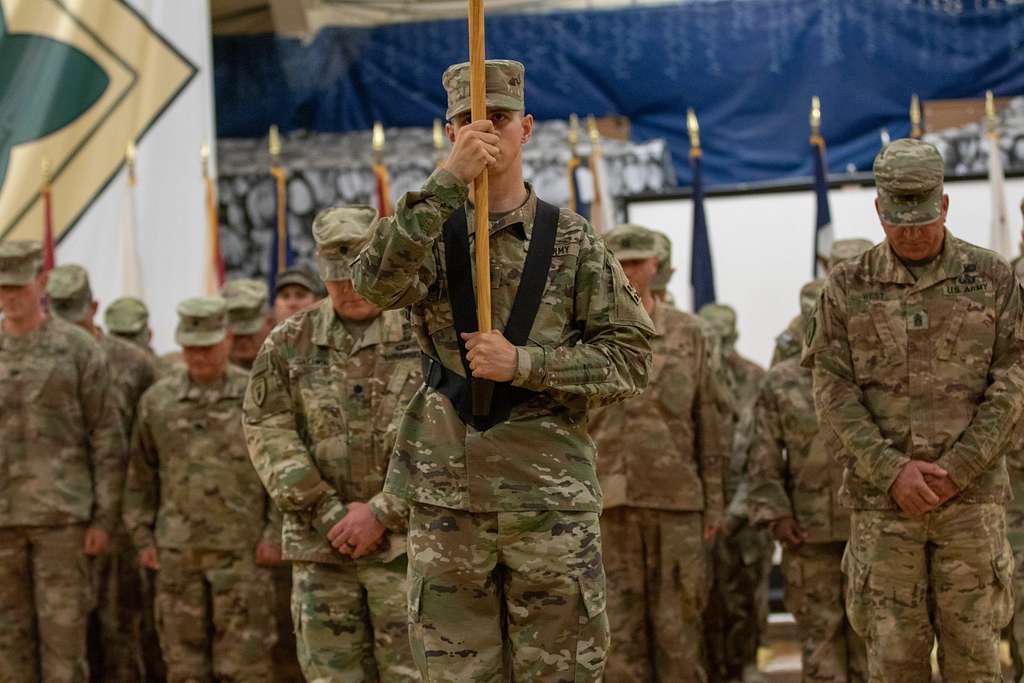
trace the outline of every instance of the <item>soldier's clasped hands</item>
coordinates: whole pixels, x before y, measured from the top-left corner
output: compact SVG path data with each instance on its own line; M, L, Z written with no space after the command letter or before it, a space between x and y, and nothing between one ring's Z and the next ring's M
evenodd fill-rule
M356 559L375 552L383 539L386 529L376 517L368 504L360 502L347 503L346 515L328 533L328 539L338 552Z
M891 494L901 509L909 515L919 516L932 511L955 494L955 487L949 479L945 470L933 463L915 460L905 464L890 489ZM941 491L936 491L929 485L926 476L934 481ZM953 489L952 494L940 480L947 482Z

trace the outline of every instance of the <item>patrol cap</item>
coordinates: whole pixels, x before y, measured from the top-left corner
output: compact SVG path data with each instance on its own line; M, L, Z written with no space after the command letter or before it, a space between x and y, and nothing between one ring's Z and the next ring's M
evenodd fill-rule
M525 109L524 92L525 66L516 60L485 60L486 104L488 108L513 111L521 111ZM470 66L468 61L448 67L442 77L442 84L448 95L448 107L445 117L449 120L471 109L470 86Z
M707 322L715 335L728 342L735 340L736 336L736 313L732 307L724 304L710 303L704 305L698 312L698 316Z
M132 297L121 297L109 304L104 313L104 322L107 329L110 333L123 336L135 335L146 331L148 327L149 313L145 303L139 299Z
M884 147L875 158L873 166L880 213L886 223L901 225L918 225L932 222L941 216L943 192L944 163L940 153L934 145L917 139L900 139Z
M24 286L30 284L39 272L42 265L42 247L38 241L19 240L0 242L0 286Z
M622 261L644 259L659 256L658 242L653 230L634 224L620 224L604 236L606 245L613 253L617 260Z
M665 234L659 231L651 231L654 233L658 259L658 270L651 284L652 291L663 291L667 289L670 280L672 276L672 246L670 238Z
M369 239L369 230L378 213L373 207L354 205L350 206L329 208L318 213L313 222L313 235L316 246L316 253L321 278L325 281L338 281L351 279L351 264Z
M55 266L49 273L46 288L50 311L56 316L71 323L79 323L90 315L90 306L93 300L87 272L82 266L74 264Z
M835 240L832 245L829 258L829 267L832 267L843 261L859 257L863 253L870 249L873 245L872 241L862 238L849 238L845 239Z
M293 268L285 271L278 276L275 286L275 294L279 293L285 287L291 285L296 285L306 289L316 296L320 296L322 291L322 286L317 276L311 271L305 268Z
M175 340L181 346L213 346L224 340L227 333L227 306L225 300L219 297L194 297L181 302L177 308L179 319L175 334Z
M234 335L249 335L258 333L264 325L267 311L269 288L263 281L249 278L240 278L226 283L221 289L220 295L226 302L229 328Z

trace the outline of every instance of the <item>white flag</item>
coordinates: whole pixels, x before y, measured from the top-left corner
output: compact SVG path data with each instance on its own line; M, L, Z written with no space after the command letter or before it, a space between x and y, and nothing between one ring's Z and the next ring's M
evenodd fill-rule
M125 193L122 202L122 213L119 223L118 246L118 259L121 270L121 289L120 296L132 296L137 298L144 299L142 272L136 240L135 180L128 174Z
M1012 242L1009 229L1005 198L1004 181L1004 173L998 141L998 135L994 130L985 134L988 141L989 171L989 179L992 204L992 214L990 244L990 248L1009 261L1013 258L1012 249Z

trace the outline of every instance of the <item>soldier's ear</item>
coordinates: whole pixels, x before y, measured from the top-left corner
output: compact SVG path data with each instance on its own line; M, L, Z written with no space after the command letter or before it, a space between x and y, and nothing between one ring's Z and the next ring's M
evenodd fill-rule
M522 144L526 144L532 137L534 122L534 117L530 114L524 114L521 118L522 133L521 142Z

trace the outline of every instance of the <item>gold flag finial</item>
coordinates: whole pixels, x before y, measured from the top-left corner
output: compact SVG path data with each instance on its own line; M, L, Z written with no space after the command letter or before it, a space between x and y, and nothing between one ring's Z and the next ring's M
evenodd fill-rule
M987 90L985 96L985 115L988 126L992 131L996 128L998 121L996 112L994 95L992 90Z
M372 133L372 148L375 153L379 154L383 151L385 143L385 135L383 126L381 122L378 121L374 123Z
M910 108L911 137L915 138L920 138L923 132L922 127L922 113L919 96L915 92L912 96Z
M880 132L881 144L883 148L890 144L891 140L890 134L888 128L882 128Z
M568 140L572 154L575 158L579 139L579 119L576 113L571 113L569 119L569 127Z
M693 107L687 109L687 128L690 140L691 149L700 149L700 136L699 123Z
M445 147L445 143L442 123L440 119L434 119L433 124L433 142L435 150L439 153L443 152Z
M201 146L200 152L201 162L201 171L203 177L207 177L209 174L209 145L204 142Z
M592 147L600 146L600 133L598 129L596 118L592 115L588 115L586 121L589 139Z
M268 147L269 153L275 163L281 152L282 146L278 126L276 125L272 125L269 130Z
M816 137L820 136L821 122L821 108L820 99L816 94L812 99L811 111L809 120L812 133L812 136Z
M52 170L50 161L47 157L43 157L41 163L41 172L42 184L47 187L50 185L52 178Z
M136 179L136 147L134 141L129 141L126 147L125 160L128 176L128 183L134 187Z

